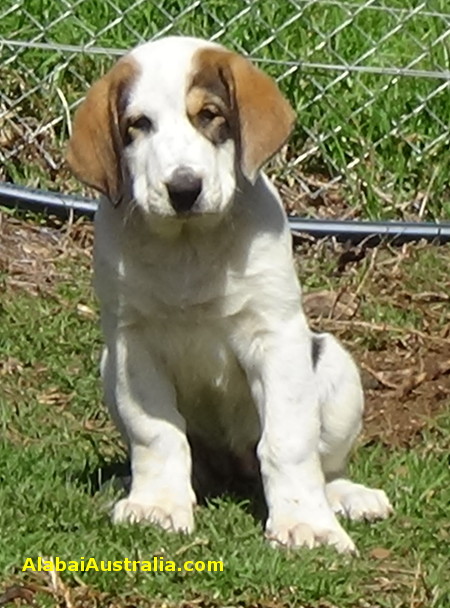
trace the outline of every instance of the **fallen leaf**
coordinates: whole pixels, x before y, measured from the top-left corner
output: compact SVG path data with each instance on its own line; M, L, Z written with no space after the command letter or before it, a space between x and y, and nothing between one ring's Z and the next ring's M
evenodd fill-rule
M323 290L305 294L303 297L303 306L307 316L315 318L321 317L326 318L348 319L353 317L357 310L358 306L357 300L351 295L346 293L340 293L329 290Z
M32 590L25 586L13 585L5 590L5 592L0 595L0 606L4 606L7 604L14 602L19 599L25 601L29 605L34 605L34 594Z
M389 549L381 547L376 547L370 552L370 556L376 559L381 560L387 559L391 555L391 551Z
M86 305L79 303L76 308L77 312L81 317L91 319L96 319L97 315L96 315L95 311Z

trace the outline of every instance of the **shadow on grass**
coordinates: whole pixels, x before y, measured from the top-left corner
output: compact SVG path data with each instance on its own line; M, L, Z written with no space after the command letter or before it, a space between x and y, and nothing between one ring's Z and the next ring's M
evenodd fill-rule
M192 482L199 504L205 504L211 500L227 496L240 503L247 512L259 522L264 523L267 518L267 511L259 468L257 464L256 455L251 454L245 462L225 451L206 447L204 443L190 436L190 441L193 465ZM130 462L128 458L124 460L105 461L99 466L93 467L88 464L77 478L92 496L108 488L112 488L114 492L119 492L125 494L129 493L131 482L131 469Z

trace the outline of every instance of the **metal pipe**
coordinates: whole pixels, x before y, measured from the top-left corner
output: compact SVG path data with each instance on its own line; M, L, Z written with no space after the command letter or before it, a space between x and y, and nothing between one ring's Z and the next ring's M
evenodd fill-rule
M334 237L339 241L349 241L356 244L364 241L367 246L373 246L385 240L395 245L399 245L409 242L421 240L442 244L450 242L450 222L442 223L442 224L423 222L381 221L329 220L302 219L290 216L289 220L291 228L295 233L305 233L319 239L329 237Z
M46 213L62 219L67 219L72 212L75 217L85 216L92 219L97 208L97 203L91 199L40 190L21 187L11 184L0 182L0 205L11 208L15 208L36 213Z
M450 243L450 222L439 223L388 221L372 221L305 219L290 216L289 221L294 236L309 235L315 238L333 237L340 241L349 241L355 244L364 241L367 246L372 246L384 240L397 245L422 239L440 244ZM74 217L84 217L93 218L98 203L87 198L19 187L13 184L0 183L0 205L38 213L44 212L66 220L72 213Z

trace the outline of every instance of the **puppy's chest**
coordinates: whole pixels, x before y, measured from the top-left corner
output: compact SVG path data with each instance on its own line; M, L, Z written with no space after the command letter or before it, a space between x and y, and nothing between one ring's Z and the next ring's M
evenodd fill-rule
M190 386L197 393L207 386L214 390L226 390L227 385L240 369L229 342L226 330L221 324L212 323L206 318L202 322L196 317L194 322L189 314L186 318L175 317L165 322L154 322L145 327L147 341L152 351L158 354L158 359L164 366L172 381L184 392L191 392Z
M207 318L220 320L238 312L246 299L242 292L242 282L237 274L225 263L213 260L206 252L204 256L194 256L188 252L184 255L171 256L167 254L159 259L139 260L128 266L122 276L123 286L123 300L125 305L135 309L140 315L153 321L170 321L185 326L195 327Z
M132 294L128 293L126 298L127 304L131 304L142 316L153 321L166 321L179 322L182 326L186 324L194 326L207 316L208 317L220 315L227 298L221 288L212 282L204 281L202 277L194 276L187 276L183 274L162 276L158 273L152 273L148 281L141 281L134 290Z
M156 264L154 258L134 263L132 272L128 269L126 279L130 286L124 292L124 313L133 317L136 313L146 333L146 340L153 352L157 352L175 382L183 393L195 391L198 395L206 385L215 390L224 391L229 384L231 378L236 379L238 367L230 342L230 334L239 322L242 312L246 307L246 300L239 287L240 281L225 263L219 264L206 254L196 255L187 250L184 255L171 256L170 252Z
M149 264L146 274L144 264L136 268L137 276L132 279L138 290L131 293L134 300L132 308L138 311L148 347L176 390L178 408L186 420L190 431L215 443L228 445L255 433L248 430L258 427L254 419L255 415L247 380L236 355L236 339L243 342L249 339L246 320L248 313L248 294L242 288L242 278L226 264L220 264L205 255L172 261L169 256L162 265ZM236 428L236 420L240 420L241 428Z
M178 408L186 420L190 431L217 444L231 445L241 434L246 438L250 429L256 429L255 414L246 377L231 346L226 328L219 323L212 323L207 319L195 323L174 319L169 323L152 324L146 328L146 336L150 349L156 354L159 362L176 390ZM241 420L242 429L236 428L236 420Z
M152 355L176 390L178 407L185 418L191 431L214 442L231 445L236 441L247 442L249 437L255 438L258 425L247 379L236 354L241 349L251 344L253 327L258 316L251 293L251 286L244 273L245 265L205 250L186 250L184 254L167 251L158 259L151 249L149 254L125 263L120 274L121 305L119 311L120 322L137 324Z

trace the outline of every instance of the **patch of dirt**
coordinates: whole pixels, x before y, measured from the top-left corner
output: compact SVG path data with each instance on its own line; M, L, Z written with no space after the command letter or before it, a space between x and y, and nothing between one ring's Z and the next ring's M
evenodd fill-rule
M286 209L290 215L301 217L312 217L326 219L335 218L341 220L355 219L361 215L361 208L349 203L347 193L343 184L338 182L334 183L326 176L318 176L302 173L299 169L291 171L285 179L276 182Z
M450 248L420 244L404 246L399 249L387 245L373 249L341 245L331 241L318 242L305 240L296 245L295 256L302 282L310 289L305 288L304 305L313 327L333 332L347 345L361 366L366 395L366 421L363 443L380 442L390 446L410 446L422 439L424 429L432 429L439 434L439 416L448 410L450 402L450 263ZM54 293L55 287L70 278L70 266L64 262L71 260L90 267L93 233L91 222L67 223L61 226L37 225L0 212L0 291L24 290L36 296ZM377 319L376 312L379 307L394 312L393 320ZM327 289L317 289L311 280L318 285L327 285ZM371 317L367 311L375 311Z
M446 344L440 349L413 354L394 350L367 354L361 362L366 393L366 409L363 442L367 444L377 440L389 446L410 446L423 439L423 432L426 428L439 432L439 417L448 411L450 402L450 345Z
M40 225L22 220L0 211L0 278L3 274L4 288L15 288L24 290L36 296L54 290L55 285L64 281L68 278L68 271L62 263L70 259L81 260L86 264L86 258L90 259L91 255L93 235L93 226L87 222L70 222L62 226L57 224L51 225Z
M439 434L439 417L450 409L450 279L447 270L450 264L450 249L446 247L434 247L423 243L404 246L400 249L387 246L369 250L359 247L352 248L330 242L302 244L296 251L303 267L301 274L320 272L325 262L333 264L326 278L331 277L340 289L305 293L304 306L314 328L330 331L340 338L354 355L361 369L366 399L365 422L362 443L381 442L390 446L410 446L422 439L424 429L432 429ZM366 317L369 310L376 312L378 308L389 311L394 320L386 321Z

